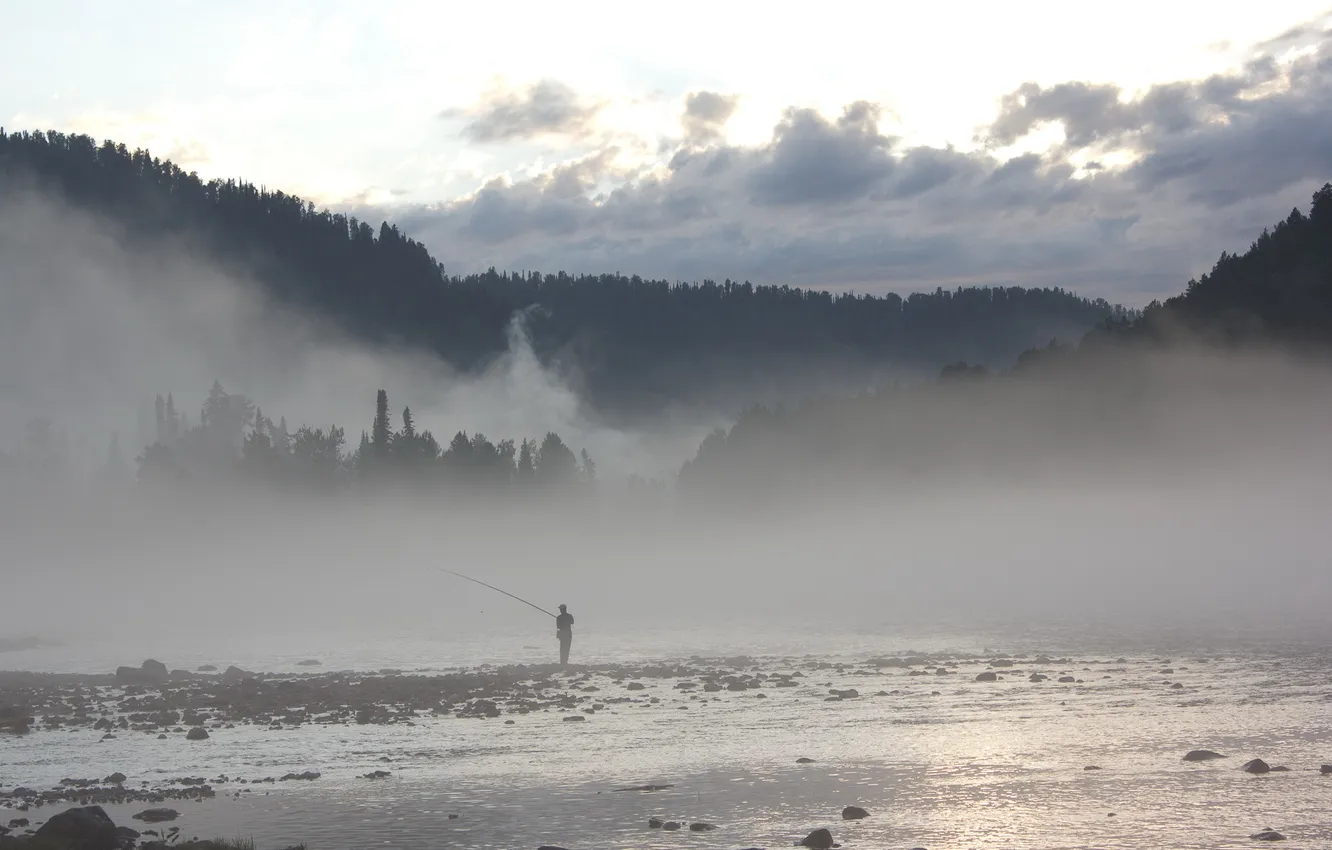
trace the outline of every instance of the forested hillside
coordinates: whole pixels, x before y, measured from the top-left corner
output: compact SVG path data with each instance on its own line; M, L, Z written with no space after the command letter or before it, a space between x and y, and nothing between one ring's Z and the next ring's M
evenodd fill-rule
M651 414L675 403L725 405L795 394L814 386L861 386L878 376L922 369L932 371L955 359L998 365L1051 338L1073 339L1106 316L1130 317L1120 308L1058 289L974 288L880 297L757 285L727 280L683 283L621 275L491 271L475 275L450 275L425 247L386 222L378 225L321 209L299 198L234 180L204 180L148 153L79 135L4 132L0 129L0 200L23 186L53 191L79 206L109 216L145 245L170 234L202 240L211 261L258 281L276 298L329 318L364 339L424 346L463 370L477 370L506 348L506 325L516 312L527 309L532 343L540 359L573 375L587 400L606 415Z
M1292 450L1327 411L1328 372L1321 366L1332 349L1332 184L1315 192L1309 214L1294 210L1285 221L1263 232L1244 255L1223 254L1209 274L1189 282L1181 295L1149 306L1139 318L1112 317L1087 333L1078 344L1053 344L1024 351L1008 369L994 370L960 360L943 366L936 381L880 389L852 397L823 397L793 407L755 405L743 412L732 429L713 432L679 474L679 497L684 505L738 504L857 482L908 493L928 481L993 481L1020 485L1054 478L1065 482L1100 476L1165 474L1194 462L1209 474L1222 474L1250 456L1280 451L1286 438ZM1225 451L1226 441L1250 447L1241 458ZM1306 462L1324 462L1326 451Z

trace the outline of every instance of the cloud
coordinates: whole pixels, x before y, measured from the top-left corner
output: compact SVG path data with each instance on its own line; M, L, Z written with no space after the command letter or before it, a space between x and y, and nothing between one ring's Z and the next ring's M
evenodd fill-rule
M728 96L709 91L700 91L688 94L685 101L685 111L681 118L681 124L688 142L694 144L706 143L720 138L724 127L738 106L739 98L735 96Z
M1287 72L1270 56L1255 57L1236 73L1214 75L1204 80L1156 84L1137 97L1131 97L1117 85L1068 82L1046 87L1030 81L1002 98L998 117L977 137L991 149L1013 145L1047 124L1060 124L1064 130L1064 151L1103 146L1126 146L1137 149L1148 148L1162 137L1185 133L1225 120L1263 97L1264 88L1279 82Z
M1328 31L1332 28L1332 10L1314 19L1294 26L1275 37L1256 45L1258 53L1271 54L1290 49L1316 44L1327 36Z
M466 116L472 118L463 128L462 135L470 141L478 143L495 143L530 139L544 135L565 135L580 137L588 133L603 104L586 102L569 86L556 80L544 79L518 92L501 90L493 92L472 108L465 110L450 109L441 114L447 118Z
M767 140L753 145L728 144L717 134L700 146L698 132L712 133L730 106L702 91L687 101L684 119L701 122L692 139L674 140L658 166L620 169L612 155L598 151L520 181L496 180L450 203L383 210L433 247L450 270L463 272L494 267L598 272L615 269L666 279L736 278L771 284L901 291L972 284L1062 286L1134 305L1174 293L1224 251L1243 250L1262 227L1282 218L1332 176L1332 109L1332 53L1325 38L1318 48L1285 61L1259 55L1230 74L1162 84L1131 95L1113 86L1075 81L1052 85L1024 84L1001 101L995 119L981 135L993 143L973 150L904 145L880 131L877 105L854 102L833 117L805 107L785 111ZM1000 151L1054 121L1065 125L1065 138L1048 149L1005 158Z
M862 101L850 105L834 123L810 109L788 110L774 132L773 142L764 150L749 176L748 185L756 202L774 204L844 201L865 196L890 174L895 162L891 154L892 140L878 132L880 109L877 105Z

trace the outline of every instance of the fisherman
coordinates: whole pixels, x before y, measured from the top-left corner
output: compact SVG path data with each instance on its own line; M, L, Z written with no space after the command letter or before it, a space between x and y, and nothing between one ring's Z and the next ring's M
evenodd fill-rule
M557 629L556 634L560 644L560 666L567 666L572 637L572 626L575 618L568 613L566 604L559 604L560 613L556 618Z

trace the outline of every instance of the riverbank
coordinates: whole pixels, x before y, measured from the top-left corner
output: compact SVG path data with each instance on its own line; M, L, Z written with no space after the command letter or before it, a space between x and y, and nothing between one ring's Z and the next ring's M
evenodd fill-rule
M1332 781L1318 772L1332 753L1327 661L1318 655L1124 656L936 654L850 659L762 656L587 666L520 665L448 672L164 672L158 665L133 665L120 675L0 674L0 703L21 706L31 720L27 734L0 734L0 815L32 821L15 835L69 806L100 803L119 825L148 808L175 808L184 836L252 836L264 848L306 843L312 848L432 847L716 848L789 846L821 827L846 846L963 847L986 843L1023 847L1239 847L1268 826L1304 843L1332 840L1324 815ZM1255 756L1291 770L1255 777L1239 767ZM1202 747L1227 756L1205 764L1185 762L1182 755ZM845 807L862 806L870 817L844 822ZM693 822L716 828L690 833Z

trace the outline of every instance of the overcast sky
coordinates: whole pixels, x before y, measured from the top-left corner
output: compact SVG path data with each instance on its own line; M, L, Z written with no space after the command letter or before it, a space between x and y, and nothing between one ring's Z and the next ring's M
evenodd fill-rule
M1246 4L1013 2L760 4L681 1L659 7L617 3L469 4L426 2L46 2L6 5L0 36L0 124L11 130L53 128L143 146L207 177L237 176L370 217L398 220L454 272L499 268L633 273L683 279L710 277L870 291L978 284L1061 285L1130 305L1176 292L1225 250L1237 250L1332 178L1332 46L1328 0L1273 0Z

